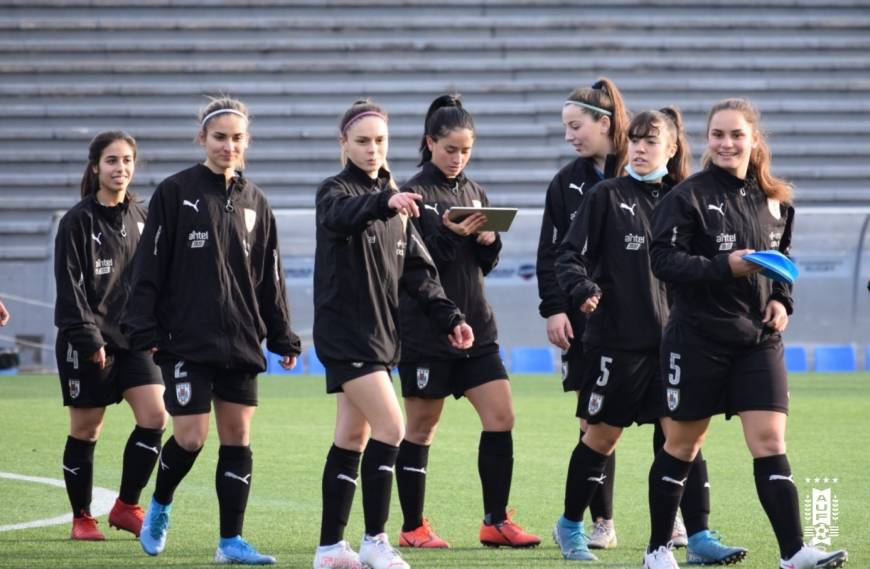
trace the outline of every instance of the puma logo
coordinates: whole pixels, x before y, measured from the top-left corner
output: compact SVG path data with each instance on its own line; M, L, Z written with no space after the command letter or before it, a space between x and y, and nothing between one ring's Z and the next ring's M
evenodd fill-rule
M195 203L193 203L187 200L183 200L182 206L188 206L195 210L197 213L199 212L198 207L199 199L197 199Z
M162 456L159 460L161 470L169 470L169 468L167 464L162 460Z
M251 474L250 473L244 476L240 476L236 474L229 471L226 471L224 474L225 477L233 479L238 480L246 485L249 485L250 481Z
M140 441L137 441L135 446L148 450L152 452L156 455L159 455L159 452L156 446L149 446L144 443Z
M344 474L338 474L336 478L340 480L343 480L352 484L356 486L357 482L355 478L351 478L351 477Z
M676 485L683 487L685 486L685 483L687 479L687 477L681 480L677 480L672 478L668 476L663 476L661 479L662 481L669 482Z
M719 212L724 218L724 203L725 202L721 203L717 206L716 205L708 204L707 209L710 211L715 211Z
M79 471L81 467L76 467L72 468L65 466L67 465L62 465L62 469L65 471L70 472L73 476L77 476Z
M597 484L603 485L605 480L607 477L607 475L603 473L598 477L589 477L588 476L587 481L594 482L599 483Z
M102 245L101 240L102 233L101 232L95 235L92 232L92 238L97 244L101 246Z
M635 214L635 209L637 205L637 203L633 204L632 206L628 206L628 205L624 203L620 203L620 209L624 209L630 212L633 217Z
M401 468L403 469L401 470L411 472L422 474L426 474L426 469L424 468L418 468L406 466L405 466Z
M380 465L378 468L379 471L394 472L394 468L390 466L386 465Z
M439 211L438 210L438 204L436 203L432 205L424 204L424 209L428 209L433 211L436 215L440 215Z
M583 194L583 187L585 186L585 182L584 182L579 186L578 186L573 183L569 183L569 189L573 189L578 191L582 196Z
M792 482L794 485L793 475L786 476L773 474L769 476L769 481L775 481L780 480Z

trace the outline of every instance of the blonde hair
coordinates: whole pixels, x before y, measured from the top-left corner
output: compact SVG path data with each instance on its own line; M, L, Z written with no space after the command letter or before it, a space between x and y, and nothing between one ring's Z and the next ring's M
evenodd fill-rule
M740 112L756 134L756 144L750 155L749 167L747 174L755 178L759 187L768 197L784 203L793 203L793 186L785 180L775 176L771 172L771 153L766 138L766 134L761 127L759 110L747 99L741 98L730 98L718 102L711 108L707 120L707 134L709 138L709 130L712 119L718 112L726 110L734 110ZM705 169L713 162L708 148L704 153L702 160L702 165Z

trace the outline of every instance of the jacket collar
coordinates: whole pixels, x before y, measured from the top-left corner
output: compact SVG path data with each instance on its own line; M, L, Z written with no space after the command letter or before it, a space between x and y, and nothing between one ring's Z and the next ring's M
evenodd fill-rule
M467 178L462 170L455 178L449 178L436 166L429 160L422 165L422 171L431 179L440 185L448 186L452 188L456 187L461 188L465 183Z
M721 185L730 190L738 190L746 186L750 185L752 181L749 176L745 179L739 178L714 164L710 164L708 167L708 171L710 171L714 179Z
M389 171L382 167L379 171L376 179L370 178L368 174L355 165L351 160L348 160L343 172L348 177L355 182L369 189L382 189L388 187L391 176Z
M203 163L198 163L196 166L198 175L214 183L218 187L222 189L222 193L226 193L227 190L226 179L223 174L216 173L211 170ZM229 189L234 189L238 186L240 188L244 186L244 178L243 171L235 170L235 175L233 180L229 186Z

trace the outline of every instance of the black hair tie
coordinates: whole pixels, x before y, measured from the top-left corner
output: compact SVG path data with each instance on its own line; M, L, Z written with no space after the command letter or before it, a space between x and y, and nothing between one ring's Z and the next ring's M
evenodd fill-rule
M597 81L590 87L594 90L602 90L605 84L601 81Z

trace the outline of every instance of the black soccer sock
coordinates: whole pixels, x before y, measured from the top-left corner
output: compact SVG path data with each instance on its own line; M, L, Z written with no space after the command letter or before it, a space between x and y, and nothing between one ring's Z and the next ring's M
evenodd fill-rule
M163 447L160 457L155 487L154 498L159 504L166 505L172 503L174 492L177 487L190 470L202 448L191 452L182 448L172 436Z
M671 540L674 522L676 514L688 475L693 463L680 460L672 456L663 449L657 453L649 474L649 504L651 524L651 531L649 545L649 550L653 551L662 546L666 546Z
M123 463L121 483L119 497L122 502L132 505L138 504L141 492L147 483L152 473L160 454L163 429L150 429L141 427L137 425L132 432L126 444L123 456Z
M511 431L496 432L490 431L483 431L480 438L478 460L478 469L482 487L484 511L484 522L489 525L501 523L506 520L507 516L506 510L512 481L513 461L513 444Z
M84 441L68 435L64 451L62 467L66 489L74 517L80 517L84 514L90 515L90 506L92 498L94 450L97 441Z
M221 445L219 451L219 457L217 462L215 483L219 506L220 534L222 538L231 538L242 534L245 512L252 482L252 452L249 446L235 446Z
M799 506L799 499L797 489L792 479L792 474L787 457L785 454L754 459L755 484L760 501L771 523L778 542L782 559L788 559L800 550L803 545Z
M709 529L708 523L710 511L710 492L708 478L707 466L700 449L692 464L680 504L687 535L691 536L701 531Z
M613 520L613 494L615 482L616 454L615 450L607 458L605 464L603 473L605 477L603 481L593 493L589 505L589 509L593 522L599 518L609 520Z
M394 471L399 447L393 446L374 439L370 439L363 454L361 466L361 471L365 533L370 536L374 536L384 532L385 525L388 518Z
M403 525L402 530L406 532L411 531L421 526L425 499L426 475L426 470L428 462L429 446L420 445L403 440L400 446L396 463L396 479L399 498L403 515Z
M604 472L608 457L595 451L581 441L573 451L569 467L569 476L566 483L563 517L571 521L580 522L584 512L589 505L593 496L601 487L605 479Z
M320 541L321 546L333 545L343 539L345 528L347 524L357 484L357 478L362 454L358 452L339 448L334 445L329 450L323 474L322 489L323 510L322 515Z

